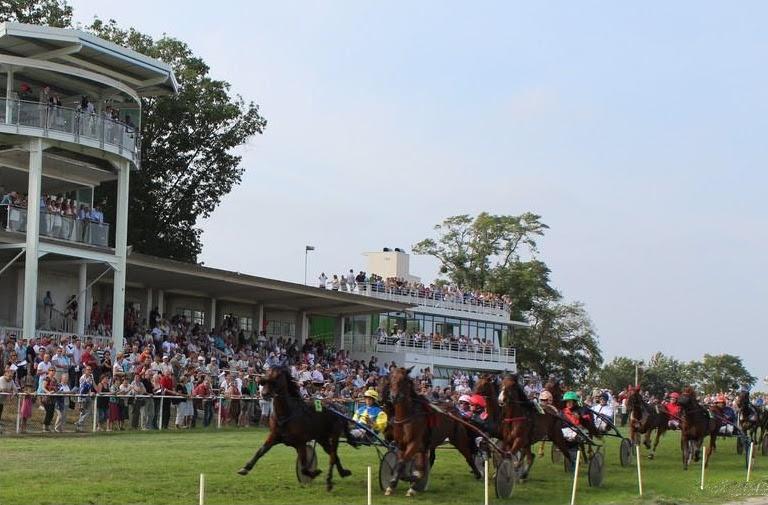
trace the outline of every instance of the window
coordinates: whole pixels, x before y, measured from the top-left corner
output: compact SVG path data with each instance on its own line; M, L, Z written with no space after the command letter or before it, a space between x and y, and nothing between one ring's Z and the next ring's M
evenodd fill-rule
M246 317L243 317L239 318L239 326L241 330L248 331L253 331L253 318Z
M177 308L177 314L184 317L193 324L203 325L205 318L205 313L204 311L189 309Z

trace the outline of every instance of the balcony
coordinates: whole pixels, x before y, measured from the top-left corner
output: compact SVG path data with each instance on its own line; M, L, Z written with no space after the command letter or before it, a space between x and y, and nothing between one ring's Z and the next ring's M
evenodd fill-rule
M81 110L29 101L0 99L0 132L39 136L78 144L115 153L138 164L140 156L140 137L134 126L110 119L102 115Z
M39 235L56 239L100 247L109 247L108 241L110 224L77 219L75 217L49 213L48 211L41 209ZM27 209L15 206L1 206L0 211L0 217L4 218L0 223L7 231L13 232L26 233L27 227Z
M372 336L352 336L348 335L344 337L345 349L352 352L370 353L394 353L421 356L436 364L464 364L469 367L474 364L481 363L497 365L483 368L513 370L516 366L516 348L510 348L469 344L464 346L453 345L428 345L421 343L414 343L411 339L405 342L397 341L390 338L382 339Z

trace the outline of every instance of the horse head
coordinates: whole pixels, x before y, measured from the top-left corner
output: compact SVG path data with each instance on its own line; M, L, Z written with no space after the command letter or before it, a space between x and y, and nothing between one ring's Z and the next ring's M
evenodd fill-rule
M395 369L390 373L389 384L389 393L390 399L393 405L404 402L416 396L413 380L408 376L413 367L407 368L400 367Z
M284 395L296 397L300 397L298 388L294 382L289 370L283 367L275 367L270 369L268 373L259 380L259 383L262 387L262 395L266 398L270 398Z
M523 389L519 384L517 374L505 376L502 382L501 390L499 396L499 405L504 406L517 404L519 405L528 403L528 400Z
M493 400L500 396L496 385L494 376L490 374L483 374L478 380L474 392L486 398L486 402Z

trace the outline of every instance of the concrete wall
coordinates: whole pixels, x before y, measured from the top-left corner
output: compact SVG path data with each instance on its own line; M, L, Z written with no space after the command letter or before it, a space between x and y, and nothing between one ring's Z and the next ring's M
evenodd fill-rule
M375 273L385 278L392 277L402 278L417 283L420 279L409 274L409 257L408 253L391 251L387 252L381 252L373 252L365 253L368 259L368 273Z

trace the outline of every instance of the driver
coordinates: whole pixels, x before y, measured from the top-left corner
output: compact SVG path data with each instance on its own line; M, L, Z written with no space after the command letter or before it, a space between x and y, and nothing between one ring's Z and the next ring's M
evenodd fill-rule
M377 391L373 389L367 389L363 395L365 404L359 407L353 416L353 420L363 425L367 426L377 433L382 433L386 428L388 419L386 413L378 404L379 395ZM367 433L364 429L359 427L351 430L351 435L357 439L364 439Z
M462 394L459 398L456 408L461 416L467 418L471 417L472 413L470 405L470 400L471 402L470 396L466 394Z
M736 419L736 415L733 409L726 405L726 398L722 393L717 395L713 410L723 418L726 422L720 427L720 434L729 435L733 434L734 426Z
M562 413L563 417L574 427L566 426L561 429L564 437L567 441L572 442L577 438L577 433L574 428L578 429L581 425L580 417L578 412L579 406L579 396L573 391L568 391L563 396L564 408L563 406Z
M614 411L610 401L610 396L607 392L603 392L595 397L595 401L590 409L596 413L606 417L609 419L613 419ZM594 416L595 427L601 432L606 432L609 428L608 424L604 418L600 416Z
M680 429L680 421L681 407L678 402L679 396L679 392L671 392L669 395L669 400L663 404L670 416L668 423L668 427L671 429Z

